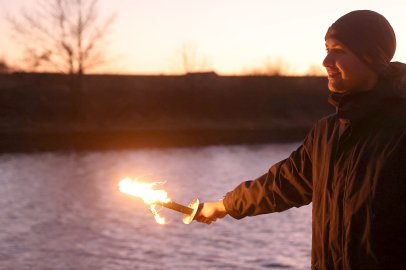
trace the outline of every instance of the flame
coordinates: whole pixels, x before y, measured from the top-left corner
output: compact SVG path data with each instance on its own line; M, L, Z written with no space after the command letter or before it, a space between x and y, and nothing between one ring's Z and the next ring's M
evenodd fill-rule
M160 182L146 183L138 182L136 179L126 178L119 181L119 188L120 192L140 198L150 207L151 212L152 212L157 223L161 224L165 224L165 218L161 217L156 209L156 205L159 203L167 203L171 201L167 194L166 190L155 190L154 187Z

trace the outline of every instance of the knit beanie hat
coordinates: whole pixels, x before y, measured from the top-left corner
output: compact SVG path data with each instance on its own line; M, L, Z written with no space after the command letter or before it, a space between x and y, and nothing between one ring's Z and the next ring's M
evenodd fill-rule
M355 10L341 17L330 26L325 36L325 39L333 38L339 41L349 48L357 57L369 66L380 75L384 76L388 71L390 62L394 55L396 48L396 37L393 29L384 16L376 12L368 10Z

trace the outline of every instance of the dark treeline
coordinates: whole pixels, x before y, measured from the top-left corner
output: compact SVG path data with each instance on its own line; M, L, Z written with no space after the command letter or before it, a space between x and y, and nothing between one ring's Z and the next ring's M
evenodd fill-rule
M79 101L71 94L68 75L48 74L14 73L16 74L0 74L0 99L1 103L0 144L2 152L17 151L115 149L137 147L185 146L216 144L234 144L300 141L317 119L332 112L332 108L327 103L328 92L326 78L316 77L218 76L213 73L191 74L180 76L129 76L107 75L85 75Z

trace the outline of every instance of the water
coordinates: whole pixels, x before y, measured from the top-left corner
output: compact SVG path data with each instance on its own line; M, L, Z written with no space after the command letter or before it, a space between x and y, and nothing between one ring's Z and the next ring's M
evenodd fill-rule
M220 199L228 191L244 180L255 178L268 170L269 165L287 156L298 144L278 145L209 147L201 148L73 153L13 154L0 156L0 269L76 269L230 269L310 269L311 228L311 210L310 206L279 213L236 220L229 216L210 225L195 223L184 225L181 221L181 214L163 208L161 214L167 218L168 224L164 225L157 224L148 209L140 200L118 192L117 184L123 177L141 177L155 181L166 181L164 187L176 202L187 204L196 196L203 201Z

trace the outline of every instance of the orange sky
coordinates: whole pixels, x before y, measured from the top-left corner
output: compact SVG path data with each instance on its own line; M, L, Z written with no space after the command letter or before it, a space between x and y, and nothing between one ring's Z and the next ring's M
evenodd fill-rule
M397 35L398 48L394 60L406 62L406 22L404 18L404 4L400 1L348 1L337 3L314 0L303 1L297 0L177 0L98 0L102 15L116 12L117 16L111 32L109 45L105 52L113 61L96 72L135 74L170 74L183 72L180 53L182 47L185 43L190 50L195 51L195 69L213 70L220 74L240 74L262 69L266 66L278 66L285 74L300 75L308 73L310 67L321 68L321 63L325 54L324 43L324 34L329 25L342 15L354 9L372 9L384 15L391 23ZM0 42L1 46L0 57L11 63L18 63L21 51L11 38L4 17L6 12L18 15L19 7L32 5L37 0L0 0L0 8L3 14L0 24Z

